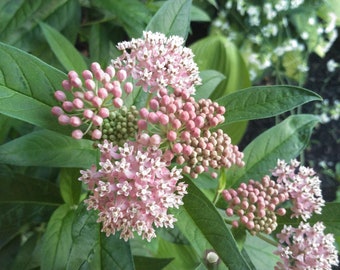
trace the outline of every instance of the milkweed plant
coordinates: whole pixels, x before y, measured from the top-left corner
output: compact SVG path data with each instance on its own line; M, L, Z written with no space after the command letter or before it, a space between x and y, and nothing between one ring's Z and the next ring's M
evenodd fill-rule
M204 12L188 0L144 3L136 0L88 3L69 0L59 5L5 3L5 9L16 9L16 16L26 16L19 12L25 9L27 13L46 10L28 25L35 32L20 32L20 40L12 35L18 26L9 23L0 29L0 99L1 143L0 150L1 172L1 264L8 269L279 269L330 269L338 263L340 204L327 202L322 198L321 181L317 173L299 161L299 155L308 144L313 128L321 119L313 114L297 114L288 116L281 122L259 135L242 150L238 146L248 121L276 116L309 102L319 102L323 99L316 93L300 87L281 85L251 87L248 70L239 51L232 41L219 37L219 41L228 43L221 55L204 54L199 41L189 46L187 42L191 21L205 20ZM211 58L223 60L229 66L223 72L211 69L206 63ZM89 43L88 53L73 46L75 29L79 30L78 43ZM81 10L87 21L83 26L71 21L80 18ZM32 33L37 34L41 39L36 43ZM5 17L0 20L13 22L11 18ZM101 14L106 20L98 20Z

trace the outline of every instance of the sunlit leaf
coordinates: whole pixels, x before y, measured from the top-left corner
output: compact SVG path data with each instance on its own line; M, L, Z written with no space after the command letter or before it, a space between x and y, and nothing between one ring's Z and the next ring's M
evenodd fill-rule
M152 18L146 28L146 30L154 32L161 32L167 36L176 35L180 36L186 39L189 31L190 22L191 0L173 0L165 2L162 6Z
M72 227L72 246L67 261L67 265L64 269L72 270L83 269L95 270L99 269L103 270L116 269L126 270L134 269L134 264L132 255L130 249L129 243L124 241L123 239L119 239L119 233L107 237L101 230L100 225L97 221L98 217L98 213L95 211L90 211L86 210L86 206L84 204L80 204L76 212L75 218Z
M318 94L304 88L286 85L286 86L277 85L279 86L258 86L245 89L232 93L217 100L219 104L224 105L226 109L225 122L227 124L240 121L258 119L270 117L283 113L311 101L322 100L322 99Z
M0 43L0 113L4 114L8 116L22 120L38 126L53 130L65 132L66 128L59 125L56 119L51 113L51 108L57 103L53 96L54 90L59 88L62 82L65 78L65 74L30 55L13 47Z
M300 153L307 145L312 132L313 127L319 122L319 118L313 115L305 115L301 114L288 117L286 120L264 132L252 141L244 150L244 156L245 166L241 168L230 168L227 172L227 183L229 186L233 185L237 185L241 182L249 181L249 179L260 180L266 174L270 174L270 170L275 167L278 159L289 160L299 155Z
M44 23L40 22L39 24L49 45L54 53L57 57L60 62L64 67L66 71L74 70L80 74L83 70L87 69L87 65L83 57L79 52L68 39L64 37L61 33L54 28Z
M76 140L71 137L47 130L40 130L18 138L0 146L0 160L2 163L25 166L39 166L58 167L81 168L88 168L96 162L97 151L93 147L93 142L88 140Z

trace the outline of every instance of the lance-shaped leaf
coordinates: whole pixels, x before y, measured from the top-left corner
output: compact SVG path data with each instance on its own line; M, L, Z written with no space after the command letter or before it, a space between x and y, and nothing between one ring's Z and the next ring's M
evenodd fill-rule
M284 86L259 86L247 88L236 92L234 92L217 100L218 103L226 107L226 119L225 123L228 124L239 121L265 118L274 116L285 112L311 101L322 100L322 98L317 94L309 90L300 87L292 86Z
M231 232L214 206L195 185L190 179L186 178L186 182L188 183L188 193L184 198L184 204L176 214L177 221L177 225L195 249L199 256L204 257L205 252L208 250L214 250L228 269L234 270L252 269L251 265L246 260L238 249L237 244Z
M93 142L88 140L76 140L71 137L47 130L38 130L40 131L33 132L0 146L0 161L3 163L24 166L36 166L59 167L89 168L92 164L96 163L97 152L93 147Z
M76 213L72 228L72 247L67 260L67 267L63 269L71 270L86 269L93 270L100 269L104 270L115 269L119 269L123 270L128 269L134 269L134 264L132 254L131 254L129 242L125 242L123 239L119 239L119 233L108 237L101 231L100 224L97 223L98 215L97 211L87 211L85 204L80 204L76 212Z
M76 205L79 203L81 192L81 182L77 179L80 177L80 173L79 169L75 168L62 168L59 176L60 186L60 192L63 199L66 203L72 206L72 205Z
M87 65L83 57L79 52L68 39L64 37L61 33L54 28L44 23L40 22L39 24L49 45L61 64L62 64L67 71L76 70L80 75L83 70L87 69Z
M198 100L202 98L208 98L215 89L224 78L225 80L225 76L221 73L217 71L213 70L205 70L200 72L200 76L202 80L202 85L197 86L196 89L195 99Z
M66 78L65 74L41 61L37 58L13 47L0 43L0 113L13 117L38 126L53 130L65 132L66 128L61 126L57 123L56 117L51 114L51 108L57 103L53 96L54 90L60 88L62 80Z
M172 0L165 2L162 6L152 18L146 28L147 31L157 32L161 32L167 36L175 35L180 36L186 39L189 31L190 22L191 6L191 0Z
M42 245L41 268L43 270L62 270L66 269L67 259L68 258L72 243L71 232L72 224L74 216L74 210L71 209L69 205L61 205L53 214L48 224L46 232L44 236Z
M234 184L236 186L241 182L246 182L250 179L259 180L265 175L270 173L270 169L273 169L276 165L278 159L289 160L298 156L308 143L314 126L319 122L319 118L313 115L302 114L291 116L279 124L266 131L253 140L244 150L244 156L245 166L242 168L230 168L226 173L227 181L227 185L230 186Z

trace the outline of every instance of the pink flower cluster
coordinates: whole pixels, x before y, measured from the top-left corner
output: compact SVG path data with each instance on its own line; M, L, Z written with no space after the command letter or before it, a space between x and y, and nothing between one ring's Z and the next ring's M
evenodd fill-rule
M286 164L286 162L282 160L278 160L277 165L272 172L272 175L277 177L277 183L281 185L281 190L288 192L290 200L292 204L291 210L293 211L292 217L301 217L305 221L310 218L313 213L321 214L321 210L325 203L322 197L320 186L321 182L319 178L315 174L314 169L302 166L299 167L300 163L296 160L291 160L290 164Z
M117 48L123 52L122 56L112 61L112 65L117 68L123 69L137 81L137 85L142 86L144 90L153 93L170 90L167 88L171 86L173 93L177 96L181 96L185 99L195 93L195 85L201 84L198 68L196 64L193 60L194 55L190 49L183 46L185 40L178 36L171 36L168 38L162 33L143 32L143 38L135 39L119 43Z
M116 71L112 66L108 66L104 72L98 63L92 63L91 70L83 70L81 77L74 71L68 72L68 79L62 82L63 90L57 90L54 95L57 100L61 103L61 106L53 106L52 113L58 117L58 120L61 125L70 125L75 128L71 135L76 139L80 139L89 132L93 140L99 140L102 136L102 128L103 120L109 117L111 111L120 109L124 103L123 98L129 95L133 90L133 83L126 81L127 75L125 70L120 70Z
M80 180L87 184L92 194L86 201L89 209L99 210L98 222L103 222L103 230L108 235L120 231L121 238L128 240L135 232L149 241L155 236L154 227L172 227L176 219L167 213L168 208L177 207L182 204L182 198L186 192L186 185L178 181L183 173L189 174L193 179L203 172L210 172L213 177L217 177L217 169L228 168L234 164L244 166L243 155L231 141L230 137L217 127L224 122L225 107L208 99L194 100L195 86L201 83L197 66L193 60L193 55L190 49L183 46L184 41L181 37L172 36L168 38L159 33L144 32L142 38L118 44L118 49L123 51L122 56L112 61L110 66L103 70L98 63L93 63L90 70L83 71L80 77L75 71L68 72L68 79L62 82L63 90L55 91L55 97L62 105L53 107L52 113L57 116L60 124L74 126L72 137L79 139L88 134L96 141L101 152L100 168L93 167L81 172ZM171 169L174 160L180 168ZM139 100L133 104L137 95Z
M173 224L176 220L173 215L167 213L168 208L177 208L183 204L182 199L186 192L187 185L178 180L182 178L181 170L175 167L170 170L162 159L163 152L154 146L144 147L135 142L126 142L123 147L113 146L108 140L103 143L98 145L101 152L101 157L100 168L98 171L94 166L91 170L81 171L82 176L79 179L84 182L93 193L86 201L89 209L99 210L99 216L98 221L103 223L102 231L108 236L120 230L120 237L126 241L134 237L133 233L135 232L143 238L149 241L156 236L154 227L173 227Z
M339 264L337 251L334 245L334 236L331 234L324 234L325 227L322 222L318 222L311 226L310 224L301 222L297 228L285 225L281 233L277 234L280 243L275 254L279 255L282 261L277 263L275 270L298 270L302 269L317 270L331 270L333 265L337 265Z
M243 183L235 190L234 189L224 190L222 193L223 198L228 202L228 207L226 211L227 216L237 215L239 219L232 222L233 227L238 227L240 223L248 229L250 233L254 235L260 232L263 232L269 234L277 228L277 218L276 214L280 215L284 215L286 212L284 208L277 207L288 199L288 192L280 192L280 186L270 179L268 175L262 178L261 182L251 180L247 183L249 184Z

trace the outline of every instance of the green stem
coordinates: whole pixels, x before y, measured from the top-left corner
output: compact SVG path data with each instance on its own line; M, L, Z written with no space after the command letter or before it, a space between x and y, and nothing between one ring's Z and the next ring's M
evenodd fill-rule
M277 241L274 240L269 238L261 233L256 234L257 237L266 242L276 247L278 245Z

